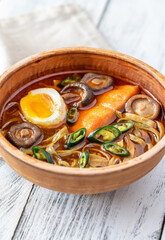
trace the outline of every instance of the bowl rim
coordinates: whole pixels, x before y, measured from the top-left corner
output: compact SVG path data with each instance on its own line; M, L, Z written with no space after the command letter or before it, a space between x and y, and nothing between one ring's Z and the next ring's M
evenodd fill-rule
M56 165L49 164L49 163L38 160L22 152L14 146L3 136L0 131L0 147L6 151L10 155L14 157L19 161L23 162L28 165L50 173L68 176L77 176L82 177L86 176L90 177L97 176L101 176L107 174L114 173L127 170L132 167L136 166L143 163L147 161L151 158L165 149L165 136L151 149L141 155L126 162L116 165L109 166L96 168L82 168L84 169L78 168L64 167ZM109 56L116 59L120 59L146 71L159 81L165 88L165 79L163 75L153 68L147 64L133 57L129 56L125 54L110 50L100 49L102 48L80 47L71 47L67 48L60 48L38 53L23 59L8 68L0 77L0 88L5 82L7 77L11 75L25 66L31 64L37 60L43 59L51 56L56 55L79 53L89 53L98 55Z

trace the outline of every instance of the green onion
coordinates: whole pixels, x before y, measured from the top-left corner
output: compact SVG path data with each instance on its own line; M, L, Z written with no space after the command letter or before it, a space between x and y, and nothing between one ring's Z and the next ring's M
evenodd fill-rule
M87 165L89 158L89 151L87 150L85 150L81 155L79 163L80 168L85 168L86 164Z
M108 126L110 125L98 128L92 132L87 136L87 140L91 142L95 142L102 143L111 142L113 141L121 135L121 132L116 128L112 126Z
M65 85L79 81L81 78L80 76L74 75L72 76L70 76L62 81L60 84L61 86L65 86Z
M54 162L50 154L46 151L40 147L38 146L33 146L32 149L33 155L34 153L35 158L40 159L40 160L44 158L45 159L46 159L48 163L54 164Z
M76 107L72 107L68 110L67 115L67 122L70 123L74 123L76 120L77 112L77 108Z
M130 154L126 149L116 144L112 143L107 143L102 146L108 151L118 156L123 157L129 156Z
M82 128L76 131L71 134L70 135L68 138L67 143L67 147L69 148L74 146L82 141L83 141L83 138L84 140L86 133L86 129L84 128Z
M123 133L127 131L133 127L134 123L132 122L119 122L121 123L116 123L112 125L114 127L118 129L119 129L120 132Z

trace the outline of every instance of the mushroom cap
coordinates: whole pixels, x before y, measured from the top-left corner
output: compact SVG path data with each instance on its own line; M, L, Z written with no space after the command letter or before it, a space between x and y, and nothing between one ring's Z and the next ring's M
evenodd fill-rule
M134 113L143 117L145 117L151 119L156 119L158 116L160 112L160 106L158 102L157 102L153 99L148 96L142 94L138 94L131 97L127 102L125 106L125 108L126 112L133 113Z
M94 73L86 73L81 80L81 82L87 83L91 88L94 91L99 91L103 89L105 89L109 87L113 84L113 78L109 76L96 74Z
M61 95L65 102L65 103L69 104L76 101L80 99L80 98L79 94L73 93L72 93L68 92L70 93L65 93Z
M28 122L23 122L25 123L16 124L10 127L10 128L8 132L8 136L7 134L9 140L16 146L20 148L21 147L27 148L31 146L38 141L41 136L42 136L42 132L41 132L40 128L33 124Z
M86 106L92 102L94 98L94 95L92 90L90 86L89 87L86 83L78 82L74 82L76 83L71 83L66 85L61 91L61 93L65 93L69 88L75 88L80 89L81 93L82 91L81 98L82 98L81 101L80 101L75 105L78 105L78 107L84 107Z

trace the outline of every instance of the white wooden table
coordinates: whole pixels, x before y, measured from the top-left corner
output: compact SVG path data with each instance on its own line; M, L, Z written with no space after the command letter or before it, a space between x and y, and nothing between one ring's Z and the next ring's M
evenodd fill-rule
M144 177L136 182L119 190L103 194L91 195L74 195L61 193L52 191L36 186L20 177L12 170L7 165L4 161L0 160L0 240L16 239L31 240L45 240L50 239L61 240L91 240L133 240L165 240L165 229L164 225L165 213L165 156L157 167ZM51 0L0 0L0 18L4 18L42 9L48 6L58 5L62 3L74 2L80 5L88 14L95 25L114 49L145 61L165 75L165 0L124 0L126 1L118 0Z

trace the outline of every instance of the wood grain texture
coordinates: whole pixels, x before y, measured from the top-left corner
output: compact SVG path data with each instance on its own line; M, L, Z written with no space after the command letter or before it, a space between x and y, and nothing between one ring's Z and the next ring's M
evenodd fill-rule
M15 173L11 168L7 166L5 162L0 158L0 239L10 239L13 235L18 222L23 210L26 203L26 201L30 192L32 185L31 183L25 180Z
M164 208L165 186L165 176L163 171L160 175L160 168L165 168L165 162L161 161L159 165L150 173L139 181L117 191L107 193L88 196L89 195L72 195L54 192L35 186L29 199L28 204L21 219L19 227L16 232L14 239L35 239L42 239L79 240L87 240L91 239L95 240L106 239L139 240L148 239L150 240L159 239L161 223L163 219L162 208ZM158 175L159 179L155 181Z
M10 67L0 78L0 93L1 97L0 108L2 108L4 104L12 93L26 85L34 79L56 72L67 72L71 70L76 71L80 69L107 75L125 80L131 81L145 88L155 96L162 104L165 109L165 84L164 77L158 72L140 61L125 55L112 51L94 48L78 47L73 48L71 47L47 51L29 57ZM84 194L89 194L100 193L114 190L120 188L129 184L140 178L146 174L156 166L163 156L165 152L165 136L150 150L128 162L124 162L120 165L108 166L105 168L87 168L83 169L77 168L68 168L66 169L56 165L52 165L35 159L20 151L8 142L0 132L0 151L2 156L9 166L10 166L20 175L30 181L43 187L57 191L69 193ZM108 97L112 98L116 96L122 99L128 99L132 95L138 92L138 87L130 87L117 89ZM117 109L121 109L121 105L116 104ZM87 124L79 127L86 127L88 131ZM130 93L125 94L125 91L130 91ZM98 105L101 100L98 99ZM113 101L115 105L115 97ZM159 92L163 93L160 96ZM105 121L103 125L107 123ZM94 115L93 120L95 121Z
M72 195L54 192L35 186L32 193L27 207L21 220L19 229L15 235L15 239L19 238L20 239L100 239L102 229L109 214L109 209L111 208L111 204L114 197L115 192L108 193L97 195ZM35 218L37 226L31 226L31 221L34 221ZM38 231L35 231L36 227L37 227ZM46 201L48 204L44 205ZM90 238L92 234L93 238Z
M165 74L165 47L164 42L165 34L164 27L165 23L164 10L163 12L164 1L159 0L158 2L148 0L144 1L132 1L128 0L124 1L117 0L110 3L99 27L100 30L109 43L114 49L133 56L146 62ZM134 207L137 211L130 215L129 206L127 209L128 214L127 219L122 226L122 231L119 231L117 236L116 233L117 229L113 231L113 237L116 236L116 239L159 239L160 232L165 210L165 204L162 202L165 197L165 192L164 190L165 180L164 176L165 172L164 166L165 156L156 169L158 174L153 174L154 170L149 175L145 177L146 181L140 180L137 183L133 184L135 188L134 196L132 196L133 189L129 188L124 197L130 204L130 197L134 199ZM119 215L119 219L123 219L124 212L120 211ZM140 201L139 188L143 193ZM154 199L155 204L151 203Z
M163 225L163 227L162 232L163 230L160 240L165 240L165 225Z
M33 234L38 239L55 239L54 236L58 236L57 233L65 240L70 239L101 239L130 240L134 239L141 240L158 240L165 210L164 205L165 193L164 189L165 179L165 156L157 167L149 174L137 182L115 192L91 196L77 196L58 193L35 186L31 196L23 214L21 221L17 229L14 239L34 239ZM114 49L134 56L143 60L150 64L165 74L165 47L164 42L165 36L164 1L160 0L156 1L152 0L138 1L124 0L111 0L100 25L99 29ZM20 8L15 9L16 1L6 0L1 0L0 4L1 17L12 16L14 12L18 14L33 10L33 3L38 2L37 8L42 8L38 0L28 5L24 3L31 1L22 1L17 0L17 4L19 3ZM17 207L21 202L20 197L16 201L11 203L15 211L12 216L17 221L20 215L19 208L14 207L17 203ZM7 226L10 219L10 211L5 211L6 219L0 217L0 226L3 224ZM1 239L10 239L11 234L9 234L7 228L1 235ZM5 195L4 200L10 198L14 194L11 190L9 194ZM96 9L98 2L94 1L92 9ZM15 187L19 189L19 183L14 180ZM4 182L3 187L8 184L8 176ZM83 6L83 2L88 5L90 1L81 1ZM165 240L165 230L162 236L162 240ZM16 222L9 226L14 229ZM94 13L97 18L99 9ZM10 173L8 166L6 172ZM90 10L89 15L93 14ZM94 19L95 23L99 21Z
M162 225L160 237L159 239L161 240L165 240L165 216L164 214L164 219L162 223Z
M0 240L6 240L11 239L13 235L23 211L24 205L25 207L30 192L32 188L32 184L17 175L14 171L10 169L4 161L0 160L0 220ZM50 6L57 5L69 2L64 0L48 1L41 0L37 1L33 1L25 0L23 1L17 0L14 2L10 0L0 0L0 18L4 18L11 17L30 12L41 10L45 8ZM83 1L79 0L75 2L77 2L88 14L93 21L96 25L99 21L105 6L106 0L101 1L94 7L98 11L93 11L93 5L96 5L94 0Z
M138 0L140 1L132 0L111 0L111 1L107 8L101 23L100 22L99 29L100 31L113 49L126 54L130 55L139 59L147 63L163 73L165 76L165 46L164 42L165 34L165 22L164 9L165 5L164 0L160 0L156 1L152 0Z

